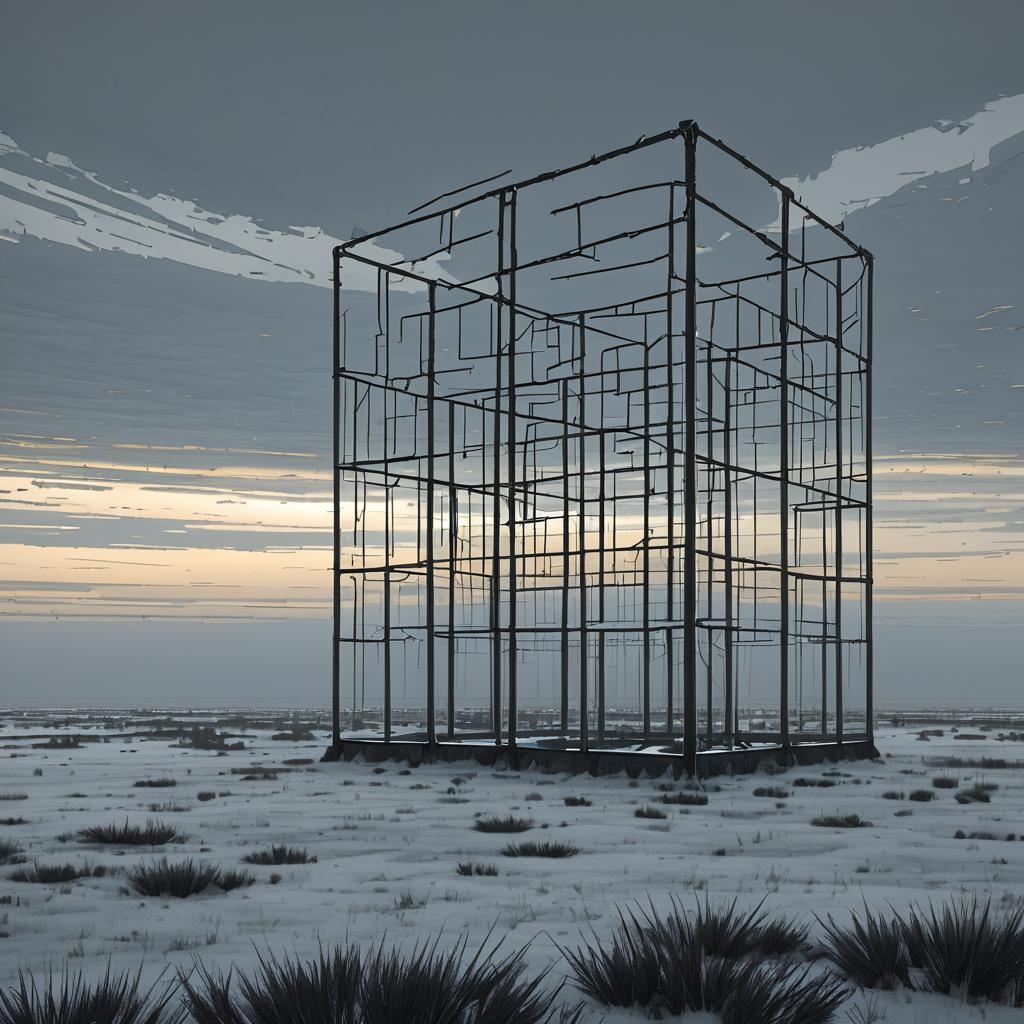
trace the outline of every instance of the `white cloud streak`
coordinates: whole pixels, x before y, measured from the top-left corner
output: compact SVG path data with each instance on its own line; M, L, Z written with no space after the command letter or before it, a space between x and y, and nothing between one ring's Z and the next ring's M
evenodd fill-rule
M974 172L988 167L993 148L1024 131L1024 93L995 100L973 115L959 122L943 121L870 146L855 147L834 153L829 167L815 176L781 179L805 205L826 221L837 224L854 212L865 209L890 196L908 185L930 176L968 167ZM780 231L781 225L778 219L768 230Z
M327 288L331 286L331 249L344 241L316 227L290 227L285 230L269 230L247 215L213 213L190 201L161 193L151 197L113 187L61 154L51 153L43 160L22 150L12 138L0 132L0 237L14 243L28 236L84 250L122 253L150 259L164 259L201 269L266 282L303 283ZM346 268L346 288L375 292L378 278L373 267L350 262ZM402 253L365 242L354 250L357 254L392 266L406 263ZM438 258L425 261L415 269L427 276L449 280ZM393 277L394 290L420 290L422 286ZM10 168L11 163L34 171L26 175Z

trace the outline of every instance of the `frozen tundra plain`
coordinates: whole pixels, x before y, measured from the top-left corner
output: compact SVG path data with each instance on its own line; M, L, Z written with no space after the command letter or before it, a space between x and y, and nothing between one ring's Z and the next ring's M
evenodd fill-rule
M503 770L470 762L409 767L401 763L320 763L328 734L316 730L312 739L272 739L275 729L243 729L245 749L223 753L177 746L179 740L132 735L114 718L89 726L93 741L72 749L39 746L49 738L83 733L82 726L4 715L0 728L0 820L25 818L25 824L0 824L0 839L20 843L29 862L105 865L108 873L54 886L12 881L12 867L0 868L0 984L10 984L22 969L64 968L98 976L109 964L154 978L167 966L188 968L196 956L219 966L252 967L261 951L309 955L319 947L345 941L413 943L441 933L443 946L466 936L472 950L495 928L511 949L529 943L528 962L555 985L566 976L558 945L575 945L583 929L609 936L617 920L616 910L638 900L666 907L672 896L751 906L762 900L772 914L811 923L811 940L821 933L814 916L833 915L845 922L849 909L896 907L975 892L1004 909L1024 899L1024 777L1019 768L941 768L936 759L1024 759L1024 742L998 739L996 730L966 742L949 730L922 743L918 729L882 728L876 738L881 760L820 765L707 780L707 806L662 805L662 786L685 789L685 781ZM244 854L274 842L304 847L316 863L251 867L256 884L224 893L215 888L187 899L142 898L126 889L125 869L164 854L241 869ZM1022 1021L1022 1010L935 994L902 992L853 994L835 1020L873 1019L891 1024ZM82 827L159 818L187 834L187 841L158 848L89 845L72 837ZM944 773L966 788L979 781L998 785L989 803L957 803L954 789L936 789L929 803L891 797L933 787L931 778ZM501 853L509 839L569 840L582 850L568 859L506 858ZM531 817L535 828L520 837L474 831L476 816L509 813ZM612 1023L644 1020L643 1010L610 1010L594 1005L585 1020ZM814 827L812 818L855 813L871 823L859 828ZM494 877L459 876L460 861L495 865ZM786 799L754 796L756 787L784 787ZM664 820L634 816L646 804L666 812ZM169 778L174 787L137 787L135 782ZM566 796L586 797L591 806L565 806ZM710 1015L690 1014L683 1021L714 1020ZM798 785L796 780L822 780L833 785ZM980 832L997 838L956 838Z

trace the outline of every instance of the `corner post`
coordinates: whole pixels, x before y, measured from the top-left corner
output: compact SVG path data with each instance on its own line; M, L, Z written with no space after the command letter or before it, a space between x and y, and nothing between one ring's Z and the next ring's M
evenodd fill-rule
M340 379L341 345L340 276L340 255L337 248L332 253L333 310L332 381L333 396L332 463L333 495L333 552L332 575L333 624L332 641L332 744L336 753L340 751L340 650L341 616L340 574L341 566L340 521Z
M684 639L683 688L684 706L683 752L686 771L691 776L696 774L697 762L696 665L696 615L697 611L696 564L697 523L696 518L696 359L697 337L696 276L696 147L699 131L695 121L682 125L685 151L686 225L685 309L684 450L684 530L683 601Z
M779 335L780 351L780 366L779 509L780 570L779 583L780 617L779 658L779 712L780 742L784 759L788 756L791 744L789 728L789 645L790 641L789 554L789 471L790 424L789 419L789 334L788 279L790 209L790 193L786 189L782 192L781 213L781 246Z

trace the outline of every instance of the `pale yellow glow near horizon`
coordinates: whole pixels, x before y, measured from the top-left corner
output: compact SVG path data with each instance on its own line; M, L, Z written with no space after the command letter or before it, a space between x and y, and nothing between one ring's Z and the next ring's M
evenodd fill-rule
M143 465L141 460L75 462L74 457L39 459L20 455L0 457L0 508L8 513L0 524L0 614L10 617L143 617L205 619L325 616L329 612L332 510L328 471L236 464L205 468ZM875 593L878 600L1003 600L1024 598L1024 525L1006 521L1024 501L1024 462L1008 455L899 455L876 459ZM415 562L416 507L401 507L395 523L396 561ZM383 504L372 495L363 513L369 533L383 533ZM619 543L639 543L642 520L632 514L620 520ZM90 524L105 524L106 541L89 540ZM342 524L350 529L354 508L349 502L342 507ZM818 556L813 540L803 548L805 566ZM750 535L752 518L740 515L737 533ZM220 534L248 537L244 545L218 540ZM772 558L773 544L759 540L759 552ZM345 549L344 565L358 564L355 551ZM914 514L903 510L914 503L932 509ZM468 519L460 515L460 532L469 531ZM380 550L369 545L369 560L379 558ZM939 486L933 490L923 482L930 478ZM305 460L305 453L280 453Z

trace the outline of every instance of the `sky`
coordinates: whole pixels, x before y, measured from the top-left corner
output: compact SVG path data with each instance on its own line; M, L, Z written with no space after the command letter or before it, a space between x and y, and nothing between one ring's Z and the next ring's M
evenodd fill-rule
M325 704L330 681L330 248L339 241L396 221L431 196L510 168L516 178L578 160L693 117L789 184L818 213L837 222L876 255L875 399L877 703L1018 703L1024 633L1024 68L1018 57L1024 13L1018 4L773 3L273 3L75 4L40 2L8 11L0 44L0 703Z

